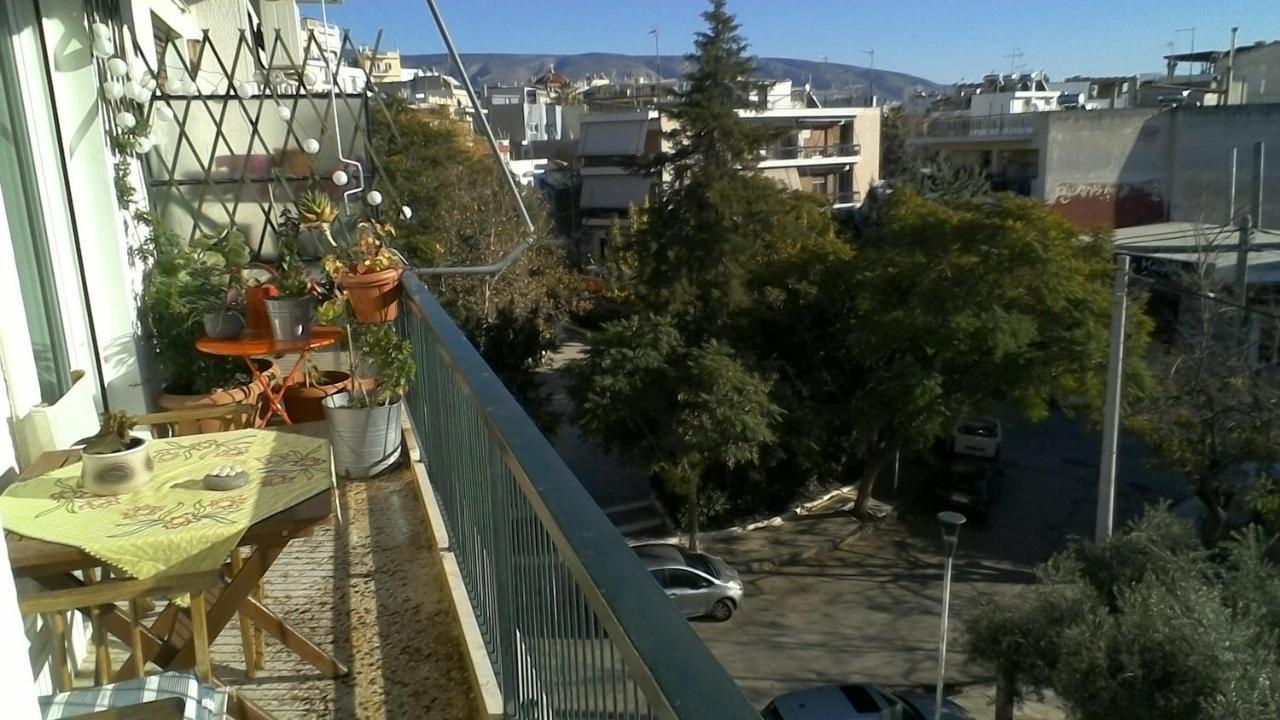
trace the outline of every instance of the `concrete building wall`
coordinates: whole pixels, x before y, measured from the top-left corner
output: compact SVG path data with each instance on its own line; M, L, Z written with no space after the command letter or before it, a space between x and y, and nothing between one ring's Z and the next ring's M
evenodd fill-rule
M1280 42L1261 47L1251 48L1244 52L1237 52L1229 103L1236 104L1280 103Z
M1227 222L1233 215L1229 210L1230 162L1232 147L1238 148L1236 216L1249 211L1250 193L1254 185L1254 143L1260 140L1266 143L1263 185L1264 207L1262 222L1264 227L1280 227L1280 104L1247 104L1212 108L1181 108L1169 113L1174 131L1174 142L1171 159L1175 167L1169 219L1181 221Z
M871 188L880 181L881 173L881 137L882 115L879 107L857 112L854 122L854 142L861 146L861 155L859 161L852 166L853 178L853 190L859 193L860 202L866 199Z
M1071 112L1047 113L1042 116L1043 129L1037 128L1036 136L1044 140L1041 160L1040 197L1074 223L1083 227L1121 227L1165 220L1172 189L1169 173L1169 114L1153 109L1135 109L1100 112Z

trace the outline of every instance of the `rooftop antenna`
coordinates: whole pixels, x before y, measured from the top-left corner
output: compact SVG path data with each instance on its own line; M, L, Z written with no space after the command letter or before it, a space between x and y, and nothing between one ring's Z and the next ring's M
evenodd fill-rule
M875 88L874 84L875 74L875 49L859 51L863 54L869 55L870 59L869 88L869 107L875 107Z
M1177 35L1180 33L1190 33L1190 47L1189 54L1194 54L1195 50L1195 33L1196 29L1193 25L1192 27L1182 28L1174 30L1174 41L1176 42ZM1192 75L1192 71L1191 67L1192 61L1189 60L1187 72L1188 76Z
M1020 47L1014 47L1009 54L1004 56L1010 59L1010 69L1009 74L1011 77L1014 73L1024 55Z
M646 33L654 37L655 49L655 70L657 81L655 84L655 97L658 97L658 87L662 81L661 63L661 59L659 47L659 39L660 31L659 27L655 25Z

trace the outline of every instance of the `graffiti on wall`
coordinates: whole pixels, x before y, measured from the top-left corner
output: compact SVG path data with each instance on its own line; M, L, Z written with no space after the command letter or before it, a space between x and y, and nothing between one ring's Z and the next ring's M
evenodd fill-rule
M1141 183L1078 183L1062 182L1057 184L1049 204L1072 223L1085 228L1107 227L1118 228L1164 221L1166 217L1163 193L1159 181L1148 181Z

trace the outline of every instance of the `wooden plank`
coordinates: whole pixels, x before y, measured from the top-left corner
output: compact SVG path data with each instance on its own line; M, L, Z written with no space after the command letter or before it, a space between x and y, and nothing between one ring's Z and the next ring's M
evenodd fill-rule
M243 605L244 610L253 617L255 624L329 678L336 678L344 676L349 672L348 668L330 654L313 643L251 595L245 601Z
M243 656L245 661L245 669L246 677L253 680L256 676L258 667L254 627L248 614L241 609L238 616ZM239 573L243 566L243 559L240 553L240 548L235 548L232 552L230 558L230 566L233 573Z
M72 689L72 679L68 663L66 625L65 618L61 612L48 614L53 640L52 659L56 692L66 692Z
M190 614L193 630L190 643L194 649L195 665L198 676L205 682L211 682L213 677L209 651L210 639L208 634L206 608L203 590L190 593Z
M210 587L221 582L221 570L216 570L172 576L163 576L138 580L114 580L65 589L50 590L19 596L19 609L22 614L46 613L87 608L107 609L116 603L149 595L173 595Z

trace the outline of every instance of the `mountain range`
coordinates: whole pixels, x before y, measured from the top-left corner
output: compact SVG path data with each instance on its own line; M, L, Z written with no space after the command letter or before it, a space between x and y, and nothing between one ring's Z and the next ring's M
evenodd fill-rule
M611 53L590 53L570 55L543 54L465 53L461 57L475 86L524 82L543 75L550 67L574 80L600 73L619 83L639 76L653 76L660 60L662 76L668 78L686 73L689 64L683 56L641 56ZM873 86L876 96L890 100L902 99L910 89L934 90L942 86L927 79L899 72L838 63L784 58L762 57L756 59L758 68L757 77L780 80L788 79L797 85L809 82L814 90L835 94L864 96ZM451 67L446 54L408 54L401 56L404 67L433 68L443 71Z

